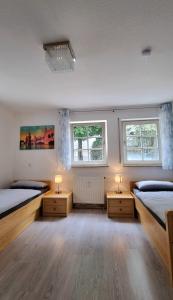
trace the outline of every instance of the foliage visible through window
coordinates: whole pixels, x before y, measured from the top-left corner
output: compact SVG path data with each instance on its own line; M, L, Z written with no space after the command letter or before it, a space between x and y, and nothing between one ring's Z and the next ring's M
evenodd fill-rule
M124 162L127 163L134 163L132 162L138 163L143 162L144 164L147 163L151 164L160 162L159 135L159 131L158 120L150 120L144 121L140 120L142 121L124 121L123 124L123 132L124 154Z
M73 154L73 162L75 163L79 162L80 163L93 163L101 163L105 161L105 124L104 122L100 123L95 123L91 122L93 123L88 123L72 124L72 132Z

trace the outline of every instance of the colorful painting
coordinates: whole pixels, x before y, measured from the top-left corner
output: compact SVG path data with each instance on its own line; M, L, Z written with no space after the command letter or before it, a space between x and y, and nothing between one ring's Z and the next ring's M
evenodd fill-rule
M54 149L54 125L48 125L44 126L24 126L20 127L20 150L30 150L49 149Z

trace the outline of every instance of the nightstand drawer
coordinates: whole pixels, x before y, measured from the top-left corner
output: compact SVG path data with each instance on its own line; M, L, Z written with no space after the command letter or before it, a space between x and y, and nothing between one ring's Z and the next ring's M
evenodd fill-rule
M45 204L44 207L44 212L47 213L55 213L59 214L63 213L62 214L66 213L66 206L64 205L59 205L61 206L57 205L51 205Z
M119 215L124 214L122 215L127 214L132 214L133 212L133 211L132 207L124 207L126 206L122 207L114 206L115 207L110 207L109 209L109 213L112 214L121 214Z
M128 207L132 207L133 205L133 200L121 199L109 199L108 202L109 207L115 206Z
M68 200L64 199L59 199L51 198L48 198L44 199L45 206L46 205L52 205L65 206L66 205L66 201Z

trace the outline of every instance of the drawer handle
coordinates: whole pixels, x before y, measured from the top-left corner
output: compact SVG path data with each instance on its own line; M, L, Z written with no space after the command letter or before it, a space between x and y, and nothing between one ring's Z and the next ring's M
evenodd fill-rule
M122 203L121 199L120 201L120 205Z
M122 211L122 208L120 208L120 211Z
M56 208L54 206L53 210L56 211Z
M56 200L54 200L54 203L56 203Z

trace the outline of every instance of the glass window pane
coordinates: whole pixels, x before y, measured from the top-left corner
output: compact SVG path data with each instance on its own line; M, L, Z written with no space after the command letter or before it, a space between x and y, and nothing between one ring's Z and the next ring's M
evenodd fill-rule
M75 138L78 137L82 138L87 137L88 130L88 126L84 125L85 126L81 125L81 127L79 124L78 126L74 126L73 129L73 133Z
M129 136L131 137L127 137L127 146L130 147L141 147L141 139L142 138L138 137L133 136L135 137Z
M103 151L101 150L90 150L89 155L89 160L94 161L95 159L95 161L99 160L103 160Z
M102 148L102 138L90 138L88 139L89 145L89 149L96 148Z
M134 123L130 124L130 122L125 123L125 132L126 136L125 137L126 143L124 151L125 156L127 161L145 161L150 160L159 161L160 157L159 145L158 134L158 123L153 120L151 120L151 122L140 121L135 124Z
M143 137L142 140L142 146L145 147L158 147L158 141L157 137Z
M148 136L156 136L157 134L157 125L153 123L149 124L145 124L141 125L141 135Z
M142 160L142 150L140 149L129 149L128 147L127 152L127 160L129 161L133 161Z
M77 150L78 148L78 143L77 139L74 139L73 142L73 146L74 150Z
M88 147L87 143L87 139L77 138L79 139L74 139L74 150L80 149L78 150L83 149L87 149Z
M159 160L159 153L158 149L143 149L143 159L146 160Z
M89 125L88 128L88 135L91 136L100 136L101 138L102 134L102 126L100 125Z
M76 163L79 159L78 156L78 151L75 150L73 153L73 159Z
M74 160L75 162L80 161L88 161L88 150L78 150L80 151L75 150L74 153Z
M102 161L104 160L105 150L104 138L105 132L104 127L104 123L98 121L98 123L96 122L80 123L72 124L72 134L73 142L72 140L73 154L73 161L76 162L85 162L98 161Z
M130 125L126 125L126 135L128 136L129 135L133 135L131 136L136 135L140 136L140 130L141 132L140 125L132 124Z

